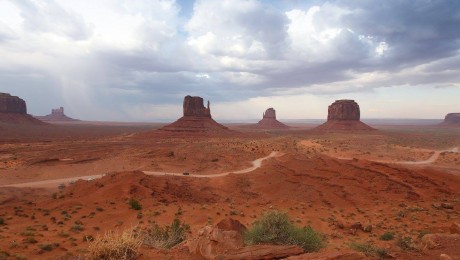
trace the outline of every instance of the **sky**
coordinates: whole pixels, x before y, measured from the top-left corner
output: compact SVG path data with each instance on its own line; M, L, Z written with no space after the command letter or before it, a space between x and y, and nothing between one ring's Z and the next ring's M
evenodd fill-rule
M212 116L218 120L238 120L259 119L266 108L275 107L278 119L324 119L327 115L327 106L337 99L354 99L360 104L362 118L443 118L448 112L460 112L460 0L333 0L327 1L275 0L78 0L0 0L0 92L10 93L26 100L29 113L35 115L49 114L52 108L65 107L67 115L78 119L113 121L159 121L176 119L182 115L182 102L185 95L195 95L211 101Z

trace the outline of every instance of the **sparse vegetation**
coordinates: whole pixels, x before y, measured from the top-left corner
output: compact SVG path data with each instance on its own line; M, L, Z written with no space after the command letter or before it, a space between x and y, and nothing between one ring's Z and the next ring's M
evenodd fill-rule
M244 240L247 245L260 244L293 245L297 245L303 248L307 252L313 252L317 251L323 247L323 240L320 234L312 229L310 226L304 227L297 227L291 222L287 213L283 213L278 211L272 211L267 213L266 213L256 220L253 225L244 235Z
M131 198L128 203L132 209L137 210L141 210L142 208L142 206L139 201L133 198Z
M160 227L155 223L148 229L141 232L142 234L143 243L149 246L157 248L171 248L185 240L190 229L189 225L185 224L186 223L181 223L179 219L174 219L171 226Z
M0 225L5 225L5 222L3 218L0 218Z
M141 239L137 236L133 230L128 230L119 235L113 232L107 232L104 236L96 237L93 242L89 245L88 250L88 258L96 260L103 259L112 259L129 260L134 259L138 256L140 247L142 243Z
M407 251L412 250L416 249L415 248L413 244L412 238L410 237L403 237L399 238L396 244L399 247L403 250Z
M387 241L393 240L394 238L394 233L392 232L388 232L384 233L384 234L380 236L380 240Z
M384 258L388 257L388 252L386 249L377 247L373 245L370 243L362 243L354 242L350 244L350 248L357 251L364 253L366 256L371 257L376 257L381 259Z
M57 243L50 243L46 244L39 244L38 247L42 250L47 251L51 251L55 248L59 247L59 244Z

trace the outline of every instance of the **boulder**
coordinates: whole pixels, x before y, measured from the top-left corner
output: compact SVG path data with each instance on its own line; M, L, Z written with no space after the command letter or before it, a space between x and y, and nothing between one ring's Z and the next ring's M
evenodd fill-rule
M0 93L0 113L6 113L23 114L27 114L26 102L22 99L16 96L11 96L10 94L4 93Z
M302 254L304 250L298 246L264 245L244 246L243 234L246 229L246 227L238 221L230 218L228 218L221 221L215 226L210 225L206 226L198 231L198 237L186 242L190 253L197 255L206 259L275 259L284 258L289 256Z

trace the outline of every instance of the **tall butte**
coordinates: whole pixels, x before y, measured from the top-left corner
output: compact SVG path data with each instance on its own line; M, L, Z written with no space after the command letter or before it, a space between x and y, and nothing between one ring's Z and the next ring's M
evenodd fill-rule
M230 130L226 127L218 123L212 119L210 105L209 100L207 103L207 107L205 107L203 102L203 98L196 96L193 97L188 95L184 98L183 105L183 116L176 121L157 130L160 132L175 134L173 133L186 134L205 134L209 133L211 134L230 133L235 132Z
M23 123L28 124L44 124L38 120L27 114L27 109L26 102L22 99L16 96L13 96L7 93L0 93L0 122L6 123L23 124Z
M325 131L346 130L376 130L371 127L360 121L360 109L358 104L353 100L337 100L328 107L328 115L327 122L315 128L315 129Z
M36 118L41 120L44 121L79 121L79 120L71 118L65 115L63 106L59 108L53 109L51 110L51 114L44 116L36 116Z
M288 128L290 127L280 122L276 119L276 110L273 108L268 108L263 114L263 118L256 124L256 128L271 129L277 129Z

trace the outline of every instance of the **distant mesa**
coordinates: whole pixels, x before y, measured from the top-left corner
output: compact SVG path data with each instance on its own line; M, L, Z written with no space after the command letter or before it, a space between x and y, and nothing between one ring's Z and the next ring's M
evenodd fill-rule
M445 117L443 124L444 125L460 126L460 113L448 113Z
M226 127L218 123L212 119L210 107L210 101L207 102L207 107L204 106L203 98L196 96L193 97L188 95L184 98L183 105L183 116L176 121L159 129L158 132L177 134L206 134L208 133L213 134L215 133L220 134L231 133L235 133L235 131L230 130Z
M59 108L55 109L52 109L51 114L44 116L36 116L36 118L41 120L44 121L79 121L79 120L71 118L65 115L63 106Z
M337 100L328 107L328 115L327 122L315 128L317 130L325 131L346 130L376 130L360 121L360 109L358 104L353 100L344 100Z
M13 96L7 93L0 93L0 122L6 123L23 124L45 124L40 121L27 114L27 109L26 102L22 99L16 96Z
M279 129L288 128L290 127L280 122L276 119L276 110L273 108L268 108L263 114L263 118L256 124L255 125L256 128L269 129Z

